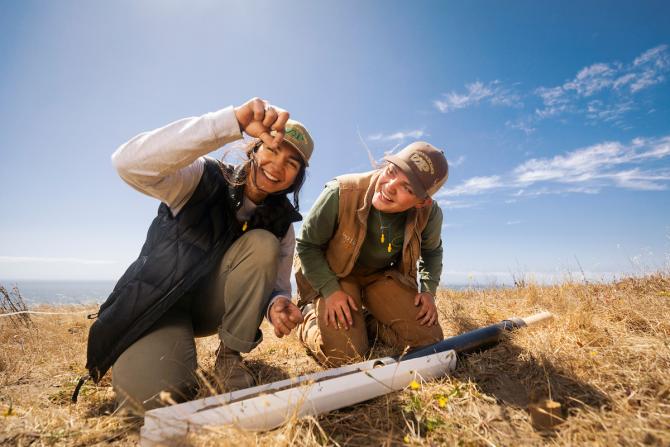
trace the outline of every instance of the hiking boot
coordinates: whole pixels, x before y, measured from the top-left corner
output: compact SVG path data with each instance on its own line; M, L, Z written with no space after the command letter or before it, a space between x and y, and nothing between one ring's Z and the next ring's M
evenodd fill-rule
M239 352L235 351L220 344L217 352L217 356L214 370L217 390L221 392L229 392L256 386L256 381L252 373L244 364Z

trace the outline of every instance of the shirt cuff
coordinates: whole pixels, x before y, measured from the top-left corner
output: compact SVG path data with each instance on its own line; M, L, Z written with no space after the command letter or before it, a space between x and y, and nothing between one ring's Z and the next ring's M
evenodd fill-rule
M335 292L341 290L339 283L338 279L337 278L333 278L327 282L319 291L320 295L324 298L328 297Z
M221 138L229 140L239 139L242 138L242 133L234 111L234 106L229 106L214 112L206 113L207 118L212 122L212 131L216 138Z
M434 281L421 281L420 288L421 292L427 292L431 293L435 298L436 296L437 289L438 285L438 282Z

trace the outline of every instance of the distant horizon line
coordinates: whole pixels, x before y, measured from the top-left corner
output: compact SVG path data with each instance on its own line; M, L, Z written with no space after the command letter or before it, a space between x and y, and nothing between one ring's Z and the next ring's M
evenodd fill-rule
M115 282L119 279L40 279L36 278L12 279L4 279L0 278L0 286L8 286L4 283L32 282L40 282L44 283L48 282L63 283L90 282ZM441 282L439 286L464 286L475 285L476 281L468 283L449 283ZM502 283L498 283L501 285L512 285L514 284ZM492 282L487 283L492 285Z

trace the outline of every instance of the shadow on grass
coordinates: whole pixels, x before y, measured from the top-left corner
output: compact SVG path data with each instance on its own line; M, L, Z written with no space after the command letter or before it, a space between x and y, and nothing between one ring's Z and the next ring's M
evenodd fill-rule
M501 417L509 421L508 408L513 407L526 410L529 404L548 397L562 404L563 418L568 418L574 410L583 407L589 407L594 409L611 408L612 403L609 397L595 387L579 379L568 369L553 364L546 359L536 358L507 339L492 348L481 352L459 357L459 363L452 377L462 381L470 381L476 384L482 392L494 397L501 406ZM458 334L480 326L459 312L452 316L452 321L458 328Z
M276 366L270 364L262 360L252 360L248 359L244 361L256 378L258 384L265 384L290 378L290 375L282 369Z
M258 385L265 384L289 378L290 376L285 371L278 367L270 364L262 360L247 360L243 362L253 375ZM198 399L210 396L218 393L219 385L219 380L212 370L200 370L201 376L197 378L197 390L196 395L191 399Z

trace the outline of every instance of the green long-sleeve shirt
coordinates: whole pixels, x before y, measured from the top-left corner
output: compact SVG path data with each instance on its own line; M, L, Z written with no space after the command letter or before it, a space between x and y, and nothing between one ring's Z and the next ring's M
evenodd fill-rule
M327 184L303 222L302 228L295 247L301 260L303 274L321 296L326 297L340 289L338 278L330 268L325 257L325 250L335 231L338 219L339 201L339 187L337 181L332 181ZM367 232L356 265L382 270L398 264L401 255L404 238L406 213L382 213L371 207L368 219ZM421 256L418 268L420 290L435 294L442 270L442 257L443 253L441 241L442 212L438 205L434 203L421 239ZM380 241L383 232L384 242Z

